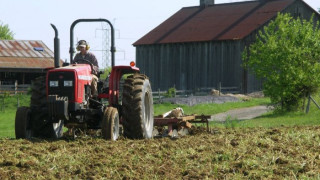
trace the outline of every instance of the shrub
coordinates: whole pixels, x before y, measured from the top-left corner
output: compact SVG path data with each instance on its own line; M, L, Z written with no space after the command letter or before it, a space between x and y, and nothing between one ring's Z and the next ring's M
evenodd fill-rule
M175 97L176 93L176 89L173 87L171 89L170 87L165 95L165 97Z
M258 33L257 40L246 49L243 54L243 59L247 60L244 65L255 73L254 74L258 77L264 79L263 90L265 95L270 97L272 103L277 104L280 110L289 111L296 110L304 97L308 94L316 92L320 84L320 66L319 62L320 58L320 38L319 23L314 24L313 16L308 20L295 19L288 14L278 14L277 18L269 23L265 28Z

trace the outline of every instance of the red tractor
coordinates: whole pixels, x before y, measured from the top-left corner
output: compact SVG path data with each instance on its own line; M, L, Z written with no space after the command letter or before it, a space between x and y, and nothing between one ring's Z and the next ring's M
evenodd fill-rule
M80 22L105 22L109 24L111 29L111 48L112 70L110 76L104 80L99 79L98 86L98 98L92 98L90 86L92 79L92 72L93 68L92 64L74 64L64 63L63 67L59 67L60 54L58 32L55 26L52 26L55 32L54 47L54 57L55 67L48 69L46 76L37 78L33 81L30 107L18 107L15 120L15 130L16 138L29 138L34 137L57 138L62 137L64 131L63 127L67 127L71 131L79 130L84 131L101 129L101 134L103 138L113 140L119 139L120 131L120 125L123 125L123 135L128 138L136 139L147 138L152 138L154 120L153 115L153 100L151 87L149 79L144 75L139 73L139 69L133 66L115 66L114 28L108 20L104 19L80 19L73 22L70 29L70 61L72 60L74 51L73 32L74 26ZM123 83L119 83L124 74L126 77Z

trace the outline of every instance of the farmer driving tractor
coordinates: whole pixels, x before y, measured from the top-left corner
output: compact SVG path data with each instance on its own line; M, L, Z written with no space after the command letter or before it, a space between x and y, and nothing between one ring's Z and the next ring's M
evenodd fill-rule
M77 50L81 52L77 53L75 57L74 58L73 63L82 64L89 64L91 63L93 68L92 73L93 76L92 77L91 90L93 98L98 96L97 88L98 76L99 69L98 62L94 54L87 51L91 48L85 40L80 40L77 44Z

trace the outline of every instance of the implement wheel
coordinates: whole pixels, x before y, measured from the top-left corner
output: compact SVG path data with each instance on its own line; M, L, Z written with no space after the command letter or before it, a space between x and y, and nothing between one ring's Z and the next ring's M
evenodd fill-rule
M16 112L15 123L15 131L16 139L21 139L19 138L25 139L25 138L27 139L32 137L32 131L30 121L30 108L28 107L19 107Z
M127 77L125 81L123 91L123 98L122 102L123 108L123 121L124 135L129 138L136 139L140 139L144 138L147 139L152 138L152 134L154 121L153 114L154 116L153 107L153 99L151 87L148 77L144 75L138 73Z
M119 137L119 114L117 109L113 107L107 107L104 112L103 118L102 121L102 137L107 140L109 140L116 141Z
M32 89L31 102L31 119L34 123L33 124L33 131L35 136L37 136L49 138L58 138L62 137L63 133L63 127L64 123L61 119L57 122L53 123L49 121L48 111L46 93L46 76L42 76L35 79L32 84L31 91Z

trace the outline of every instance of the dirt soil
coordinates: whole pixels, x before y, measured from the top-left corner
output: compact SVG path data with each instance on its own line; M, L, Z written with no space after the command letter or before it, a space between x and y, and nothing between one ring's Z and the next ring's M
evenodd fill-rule
M147 140L133 140L121 139L116 142L106 141L99 138L90 138L84 137L74 140L65 139L54 141L33 139L32 141L22 140L0 139L0 179L123 179L285 179L301 179L320 178L320 127L316 126L308 127L285 127L268 129L260 128L233 129L229 128L213 129L209 134L201 130L195 130L193 135L175 139L166 138Z

